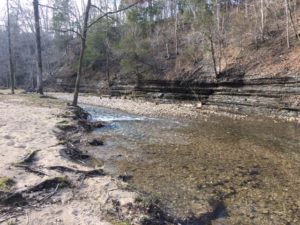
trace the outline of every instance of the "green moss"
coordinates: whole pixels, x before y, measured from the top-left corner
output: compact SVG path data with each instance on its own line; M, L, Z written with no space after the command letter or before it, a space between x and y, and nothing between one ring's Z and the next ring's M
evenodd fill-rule
M13 186L15 182L11 179L7 177L0 177L0 190L5 191L11 190L9 189Z
M63 176L61 177L57 177L58 181L59 179L60 184L60 188L70 187L71 185L70 181L65 177Z

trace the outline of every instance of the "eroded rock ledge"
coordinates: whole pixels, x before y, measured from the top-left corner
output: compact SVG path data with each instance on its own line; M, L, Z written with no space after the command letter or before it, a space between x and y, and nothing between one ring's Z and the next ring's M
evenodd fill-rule
M288 117L298 117L300 110L300 76L295 75L281 78L259 78L255 79L233 78L220 78L217 80L202 80L197 82L185 81L146 80L139 81L137 85L125 85L119 84L112 87L111 94L115 96L124 95L132 95L139 97L174 100L183 100L198 101L202 102L203 108L212 108L223 111L255 115L268 115Z

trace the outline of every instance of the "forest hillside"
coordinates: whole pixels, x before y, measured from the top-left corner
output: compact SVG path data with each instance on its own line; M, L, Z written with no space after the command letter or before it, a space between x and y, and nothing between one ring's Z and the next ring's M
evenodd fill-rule
M215 79L222 77L232 76L256 78L261 77L283 77L298 74L300 65L298 61L299 51L299 26L300 12L298 0L274 0L270 1L246 0L237 1L219 0L208 2L203 0L159 1L144 1L125 11L105 17L89 29L84 60L84 67L83 84L95 83L104 90L115 82L121 80L126 83L134 82L138 79L194 80ZM45 81L51 83L51 87L55 87L57 83L67 83L71 85L69 78L76 77L77 66L80 50L80 39L78 35L82 21L80 11L76 9L75 2L67 0L54 0L51 5L52 9L48 7L41 7L42 46ZM17 86L34 88L33 74L35 73L35 45L33 25L29 18L32 14L32 10L20 5L12 8L13 55ZM123 7L131 2L123 1L99 1L98 6L91 9L90 20L95 19L99 13ZM0 83L3 87L9 83L7 76L8 72L7 55L1 54L1 66ZM0 47L2 52L6 52L7 44L3 40ZM0 33L1 39L6 40L6 30L2 29Z
M123 24L117 25L112 21L104 21L100 23L90 32L87 46L85 74L87 87L97 81L101 90L117 81L123 83L133 83L138 79L147 80L175 80L188 81L215 80L219 78L263 78L297 76L299 69L298 57L299 53L299 12L296 1L289 1L288 6L282 1L242 1L235 3L228 1L216 1L210 5L203 1L178 1L176 6L171 2L154 1L146 7L137 7L128 11ZM64 63L57 73L57 77L69 78L75 75L74 62L76 63L76 40L63 62L73 59L70 63ZM68 79L66 83L70 83Z

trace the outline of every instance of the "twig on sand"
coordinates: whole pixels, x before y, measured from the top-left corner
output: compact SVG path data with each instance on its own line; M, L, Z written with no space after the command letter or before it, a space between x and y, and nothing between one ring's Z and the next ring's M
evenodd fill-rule
M27 211L26 213L27 221L27 225L31 224L30 223L30 221L29 216Z

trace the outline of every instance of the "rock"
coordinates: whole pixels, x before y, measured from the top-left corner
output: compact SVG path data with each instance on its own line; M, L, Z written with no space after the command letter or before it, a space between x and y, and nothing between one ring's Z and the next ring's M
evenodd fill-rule
M90 122L89 124L94 128L101 128L105 126L103 122L99 121L94 121L96 122Z
M201 109L202 107L202 103L200 102L195 105L196 109Z
M151 95L155 98L160 98L164 97L164 94L162 93L155 93Z
M188 108L193 108L194 107L193 104L183 104L183 107Z

